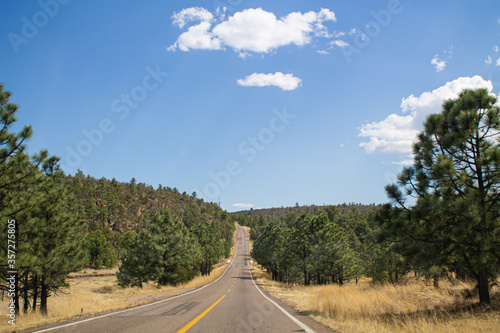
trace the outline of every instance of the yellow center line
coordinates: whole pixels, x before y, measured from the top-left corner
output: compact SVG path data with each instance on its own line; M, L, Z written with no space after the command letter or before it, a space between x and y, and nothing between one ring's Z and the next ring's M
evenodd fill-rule
M186 332L202 318L218 304L226 295L224 295L214 303L207 309L195 318L180 330L176 333L184 333Z

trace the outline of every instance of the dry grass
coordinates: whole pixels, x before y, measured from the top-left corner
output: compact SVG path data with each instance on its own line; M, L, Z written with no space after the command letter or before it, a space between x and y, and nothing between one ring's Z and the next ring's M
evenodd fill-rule
M74 278L68 280L70 286L63 292L48 298L48 316L44 317L37 312L31 312L18 315L16 319L16 326L14 327L8 323L7 311L8 299L0 300L0 332L8 332L46 325L74 318L128 308L180 294L212 282L222 274L227 266L227 259L223 259L215 266L210 276L199 276L188 282L177 286L168 286L158 287L152 283L146 284L142 288L122 288L118 286L116 276L109 276L109 274L115 273L117 269L109 270L89 270L71 274ZM231 258L236 248L234 245L231 254Z
M484 307L477 304L477 298L468 298L464 296L472 286L464 283L459 283L455 285L442 281L439 291L432 286L426 285L424 281L411 281L404 285L373 285L368 279L360 281L357 285L353 283L341 287L337 285L317 286L291 286L271 281L265 272L257 268L253 270L257 278L257 282L275 297L284 301L301 311L308 314L314 319L339 332L500 332L500 293L498 288L493 290L493 301L491 306Z

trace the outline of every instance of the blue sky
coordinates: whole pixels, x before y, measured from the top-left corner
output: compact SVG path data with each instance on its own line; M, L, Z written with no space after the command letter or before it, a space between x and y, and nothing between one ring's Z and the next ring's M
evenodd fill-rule
M461 89L483 87L498 95L500 91L500 12L497 1L261 1L239 0L204 1L94 1L42 0L38 1L4 1L0 15L0 82L13 93L12 100L20 106L19 125L31 124L35 133L28 146L32 153L43 148L60 157L63 168L70 175L81 169L85 174L128 182L132 178L156 187L160 184L198 195L208 201L221 201L223 208L232 211L249 208L290 206L296 204L382 203L387 201L383 186L393 181L403 165L411 163L411 144L426 115L439 111L442 100L455 97Z

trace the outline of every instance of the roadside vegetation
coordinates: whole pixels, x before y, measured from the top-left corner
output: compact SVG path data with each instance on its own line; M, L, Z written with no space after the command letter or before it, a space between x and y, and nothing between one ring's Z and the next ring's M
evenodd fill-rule
M479 305L476 300L475 284L472 280L466 282L445 280L441 281L439 290L434 287L432 280L411 276L405 277L399 284L375 284L368 278L360 279L357 284L352 281L341 286L336 284L308 286L294 285L273 281L270 274L257 265L253 270L257 283L274 297L281 300L326 326L338 332L409 332L430 333L492 332L496 332L500 326L500 291L498 287L492 288L492 303L487 306Z

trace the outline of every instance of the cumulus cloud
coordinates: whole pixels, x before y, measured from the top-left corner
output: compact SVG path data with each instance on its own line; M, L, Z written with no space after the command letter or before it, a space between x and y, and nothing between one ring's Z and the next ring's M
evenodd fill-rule
M207 10L201 7L190 7L192 8L187 8L173 14L171 18L174 25L176 25L181 29L188 23L194 21L211 22L213 19L213 14Z
M257 87L272 86L276 86L284 90L294 90L300 86L302 80L296 77L292 74L284 74L280 72L273 73L266 74L262 73L254 73L242 79L237 80L238 85L248 87Z
M435 66L436 72L439 72L443 70L446 66L446 61L439 59L439 56L437 55L436 54L432 60L431 59L431 64Z
M490 65L492 63L492 59L491 56L488 56L486 60L485 58L485 64Z
M243 52L270 53L283 46L290 45L302 46L311 43L314 37L331 37L323 23L327 21L336 21L335 12L323 8L317 12L312 11L305 13L293 12L284 17L278 19L272 12L268 12L260 8L243 10L234 14L216 25L210 30L213 15L205 9L198 7L184 9L173 16L173 22L181 28L188 22L198 20L202 21L199 25L189 27L187 32L182 33L174 44L167 49L171 51L178 49L185 51L192 49L222 49L226 46L232 48L239 54Z
M391 114L385 119L379 122L375 122L364 124L359 128L359 137L369 138L368 142L363 142L359 145L364 148L366 153L383 153L399 155L409 157L412 153L412 143L416 140L416 136L422 129L422 125L428 115L441 112L443 101L457 97L460 92L464 89L486 88L491 93L493 86L491 82L486 80L479 76L472 77L461 77L442 86L432 91L423 93L417 97L413 95L403 98L401 104L402 114Z
M496 66L500 66L500 59L499 57L496 61Z
M192 26L185 32L180 35L176 43L168 48L167 50L171 51L178 48L182 51L188 51L192 49L218 50L222 48L220 40L214 37L212 33L208 31L212 23L206 22L201 22L200 24Z
M231 206L233 207L242 208L253 208L253 204L247 203L235 203Z
M498 45L494 45L493 50L494 52L498 53L499 52L499 48Z

